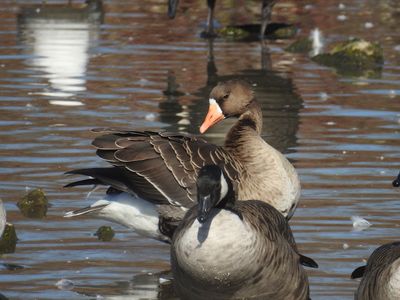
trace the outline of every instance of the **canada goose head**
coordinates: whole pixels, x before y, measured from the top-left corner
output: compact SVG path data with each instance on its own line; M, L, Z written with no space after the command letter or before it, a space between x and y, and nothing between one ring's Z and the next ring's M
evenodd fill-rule
M230 180L225 177L222 171L218 166L214 165L208 165L201 168L198 175L197 184L197 191L198 211L197 218L200 223L206 222L211 212L212 208L223 208L231 206L234 204L234 197L232 197L232 193L233 189Z
M200 128L200 132L203 133L208 129L225 118L234 117L238 117L247 111L249 105L254 99L254 93L251 88L251 87L247 82L240 80L231 80L226 82L220 83L212 89L209 99L209 110Z

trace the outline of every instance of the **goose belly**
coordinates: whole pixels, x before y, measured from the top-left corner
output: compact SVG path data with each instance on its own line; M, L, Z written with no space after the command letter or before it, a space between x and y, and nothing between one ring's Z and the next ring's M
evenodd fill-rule
M387 292L386 290L387 296L385 297L389 300L400 299L400 259L397 259L392 265L391 267L389 280L387 284Z
M223 286L232 284L236 281L241 281L243 274L248 274L256 257L256 237L247 224L240 219L236 214L226 210L217 210L214 216L202 225L195 219L189 228L185 228L183 233L175 243L173 256L175 256L179 274L193 278L197 281L202 284Z

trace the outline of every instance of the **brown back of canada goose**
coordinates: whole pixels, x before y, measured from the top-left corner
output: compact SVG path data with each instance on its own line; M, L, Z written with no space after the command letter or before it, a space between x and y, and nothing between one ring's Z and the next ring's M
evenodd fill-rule
M301 264L313 267L318 267L316 263L311 259L299 254L291 231L286 219L274 208L268 204L257 200L239 201L235 203L235 198L228 178L224 177L220 169L215 166L206 166L200 170L198 189L198 204L189 211L176 230L173 239L171 250L171 261L177 292L184 299L267 299L284 300L297 299L309 299L309 289L307 276ZM228 192L222 192L224 185L228 187Z
M378 247L371 255L368 260L366 265L355 269L351 275L351 279L363 277L355 295L355 300L396 300L400 299L400 242L392 242Z

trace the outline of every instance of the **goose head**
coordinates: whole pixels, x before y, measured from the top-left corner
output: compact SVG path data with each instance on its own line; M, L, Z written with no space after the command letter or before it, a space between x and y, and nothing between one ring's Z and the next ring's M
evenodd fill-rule
M206 222L213 208L223 208L234 202L234 198L231 194L233 190L230 180L225 177L223 172L218 166L214 165L208 165L201 168L198 175L197 184L197 195L198 207L197 218L200 223Z
M243 113L247 111L249 105L254 99L254 94L250 86L247 82L240 80L232 80L220 83L212 89L209 99L209 110L200 128L200 132L203 133L208 129L225 118L234 117L240 117Z

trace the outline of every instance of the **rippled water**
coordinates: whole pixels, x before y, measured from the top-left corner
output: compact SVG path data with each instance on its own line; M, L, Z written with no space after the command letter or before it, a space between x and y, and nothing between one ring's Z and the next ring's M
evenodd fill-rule
M381 75L374 78L343 77L331 69L316 65L304 55L287 53L283 50L292 40L269 40L270 53L262 54L260 42L236 42L217 39L211 43L198 37L206 16L206 1L182 1L176 20L166 18L166 1L143 1L121 0L104 1L103 12L88 13L82 10L58 11L67 1L47 1L52 8L41 7L34 18L29 13L31 5L42 1L19 1L3 0L0 9L0 164L1 198L5 201L9 222L15 224L19 240L15 253L0 256L0 292L11 299L90 299L99 295L108 299L173 299L170 284L159 284L160 278L168 278L169 261L169 248L112 224L117 233L112 242L100 242L93 234L104 221L88 219L66 219L62 217L66 211L89 204L85 189L62 189L69 180L62 173L77 167L92 167L104 164L95 155L90 143L93 136L88 130L93 127L120 126L138 129L197 131L208 104L207 95L215 82L239 76L252 81L264 111L264 137L293 161L302 178L302 198L291 224L301 251L318 261L320 269L309 271L312 299L351 299L358 283L349 279L350 274L378 245L398 239L400 219L399 191L391 187L391 182L400 170L400 31L400 5L395 1L350 0L339 6L341 1L280 1L273 13L274 21L293 23L300 28L298 36L307 36L313 28L319 28L327 44L356 36L380 42L384 48L385 64ZM251 1L235 6L233 1L220 1L217 5L217 18L223 25L256 22L260 3ZM28 189L43 187L52 205L44 219L29 219L22 216L15 204ZM353 232L350 216L360 215L374 224L367 231ZM220 144L231 123L226 122L215 127L206 137ZM73 280L73 289L59 289L55 284L62 279ZM12 263L24 268L11 268Z

